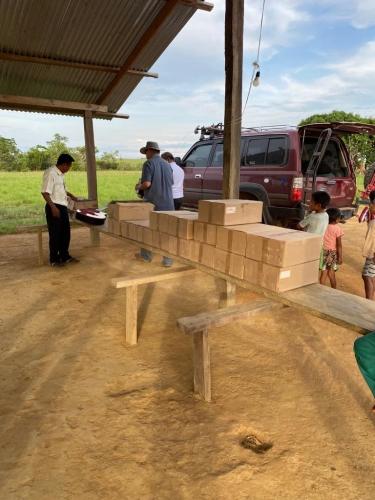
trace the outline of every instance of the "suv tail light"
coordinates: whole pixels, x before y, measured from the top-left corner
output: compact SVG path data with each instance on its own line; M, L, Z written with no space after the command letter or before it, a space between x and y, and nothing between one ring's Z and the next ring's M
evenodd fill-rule
M302 201L303 193L303 185L304 181L303 177L294 177L293 179L291 191L290 198L292 202L298 202Z

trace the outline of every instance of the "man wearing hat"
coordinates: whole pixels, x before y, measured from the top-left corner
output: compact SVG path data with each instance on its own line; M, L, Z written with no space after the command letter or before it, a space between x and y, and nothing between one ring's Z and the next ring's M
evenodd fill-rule
M156 211L174 211L174 206L172 190L173 180L173 172L170 164L160 157L160 149L158 143L151 141L147 141L146 145L140 149L141 154L146 155L147 160L143 165L141 181L136 187L137 191L144 191L144 200L154 204ZM136 257L146 262L151 262L153 256L151 252L142 248ZM163 257L163 266L170 267L174 261L167 257Z

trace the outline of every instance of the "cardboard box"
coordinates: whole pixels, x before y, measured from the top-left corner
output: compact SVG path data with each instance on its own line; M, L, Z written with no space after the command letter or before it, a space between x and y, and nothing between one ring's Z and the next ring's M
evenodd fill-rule
M152 247L153 245L153 236L152 231L151 229L147 227L143 227L143 237L142 239L144 244Z
M294 232L277 235L272 234L264 238L264 244L263 261L274 266L283 267L292 266L310 261L319 260L322 246L322 239L320 235L299 231L292 231Z
M263 203L258 201L232 199L234 200L199 200L199 221L219 225L234 225L243 224L258 223L262 221L262 217Z
M142 220L149 219L150 215L154 208L153 204L146 202L118 202L109 204L107 208L107 212L108 216L117 220L128 220L132 221L137 220Z
M264 246L265 238L269 235L279 235L291 233L296 232L293 230L284 228L276 226L266 225L262 225L258 224L248 230L247 229L246 248L246 257L252 259L262 261L265 249Z
M135 241L136 239L137 241L137 227L134 223L129 221L128 224L128 238Z
M157 231L159 228L158 220L158 216L160 212L156 211L151 211L150 214L149 221L150 219L150 229Z
M194 222L198 217L198 213L193 213L189 215L186 215L183 217L178 218L178 237L184 239L193 239L194 233L193 235L194 227Z
M121 235L121 228L120 221L116 220L112 218L107 218L107 229L109 233L115 234L117 235Z
M217 233L217 228L218 226L211 224L206 224L205 229L206 227L205 236L205 241L207 244L215 246L216 245Z
M74 200L69 197L68 198L68 209L74 211L72 210L83 209L98 208L98 204L97 200L93 199L89 199L79 198L78 200Z
M227 273L228 272L229 264L229 253L225 251L218 248L215 248L214 253L214 269L223 273Z
M201 244L200 253L200 263L210 268L214 268L214 259L215 249L213 246L203 243Z
M169 235L165 233L160 233L160 248L166 252L169 252Z
M245 259L245 268L244 279L249 282L260 286L266 289L276 292L283 292L318 282L319 274L319 260L282 268L249 259Z
M129 231L128 230L128 222L126 221L122 221L120 224L121 236L125 237L123 238L128 238Z
M152 246L156 248L160 248L160 242L161 244L160 237L161 233L158 231L156 231L152 230Z
M169 235L169 239L168 246L169 249L168 252L173 255L178 255L178 238L175 236Z
M229 269L228 271L229 275L236 277L240 279L243 279L244 275L244 265L245 257L231 253L229 255Z
M178 255L183 258L197 262L199 262L200 256L200 249L201 243L190 239L190 240L178 238Z
M198 215L197 212L195 212L184 210L179 210L169 215L168 233L173 236L178 236L178 232L179 222L181 219L188 218L188 220L192 216L193 220L197 219Z
M195 220L193 226L194 224L194 240L201 242L204 242L205 240L205 223Z
M143 242L143 229L149 227L149 220L140 221L136 220L137 221L126 221L127 223L127 228L128 238L139 242ZM124 222L121 223L124 224Z

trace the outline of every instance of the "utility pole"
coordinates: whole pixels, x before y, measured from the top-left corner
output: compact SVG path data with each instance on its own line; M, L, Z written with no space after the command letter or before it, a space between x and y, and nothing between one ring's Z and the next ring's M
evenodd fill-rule
M226 199L239 198L241 132L242 98L242 78L243 56L243 37L244 15L244 0L226 0L225 25L225 105L224 128L224 154L223 177L223 197Z

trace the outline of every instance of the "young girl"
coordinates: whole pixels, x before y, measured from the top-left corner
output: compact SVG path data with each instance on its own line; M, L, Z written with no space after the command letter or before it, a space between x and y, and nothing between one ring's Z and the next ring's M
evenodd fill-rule
M338 264L342 265L342 237L344 233L339 224L341 213L339 209L335 208L329 208L327 212L329 219L329 224L323 238L323 251L321 256L320 271L320 283L324 285L328 276L332 288L336 288L336 278L335 273L338 268Z
M366 298L370 300L374 300L375 284L375 190L370 193L369 198L370 203L367 210L367 206L359 217L360 222L366 221L368 223L368 227L363 250L363 255L366 260L362 272L362 276L364 283Z

